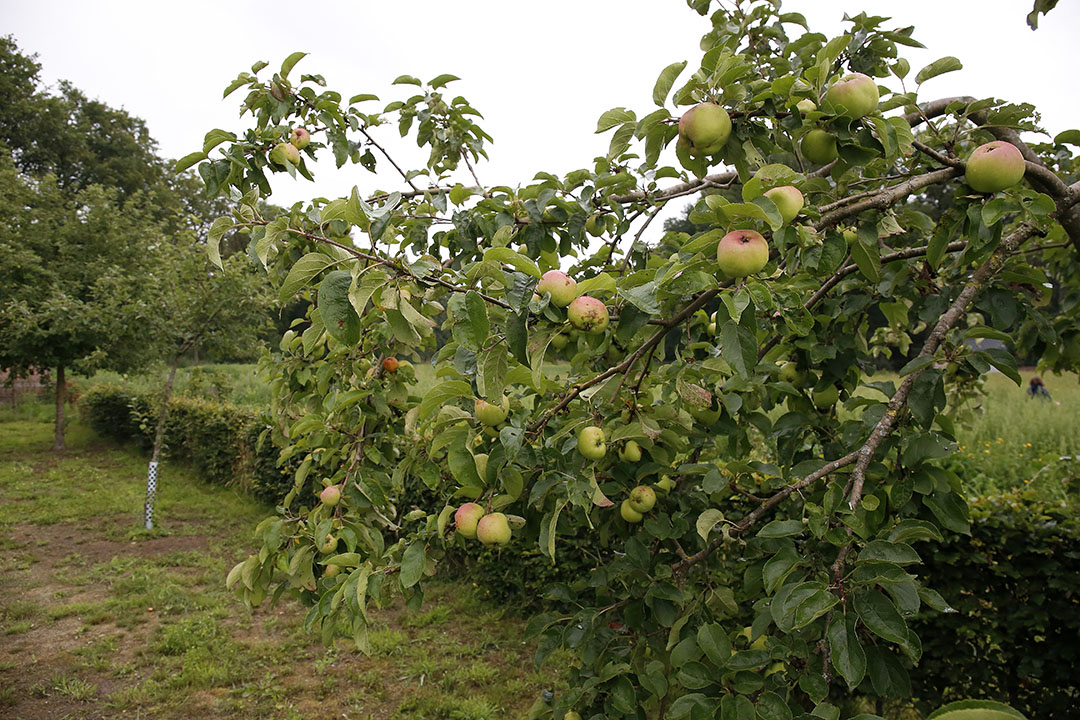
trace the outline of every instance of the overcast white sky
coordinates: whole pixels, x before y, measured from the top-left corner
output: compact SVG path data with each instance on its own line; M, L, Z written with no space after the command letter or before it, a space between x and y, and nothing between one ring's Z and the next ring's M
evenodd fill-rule
M237 96L222 101L222 88L255 61L264 58L275 68L295 49L311 53L296 70L322 73L344 95L373 91L385 102L405 95L409 86L390 88L391 79L406 72L426 80L447 71L463 78L449 89L468 98L485 117L481 124L495 139L490 162L477 169L485 184L524 184L539 169L559 174L591 164L592 157L605 153L609 135L593 135L599 113L618 105L651 112L651 89L660 69L675 61L699 61L698 40L710 25L679 0L549 0L543 4L480 0L388 2L283 2L276 0L149 2L145 0L34 0L0 0L0 34L13 34L23 52L37 52L47 83L67 78L89 95L145 118L164 155L176 158L199 149L205 132L214 127L238 130ZM928 81L921 94L926 99L959 94L1032 102L1043 112L1043 126L1052 134L1080 125L1080 95L1074 75L1080 34L1080 3L1064 1L1033 33L1024 22L1033 0L787 0L783 11L804 13L813 29L833 36L842 30L844 11L892 16L896 27L911 25L928 50L901 49L915 71L940 56L957 55L965 70ZM351 164L338 173L329 161L316 171L317 185L276 175L274 201L283 205L318 195L337 196L359 183L362 191L377 186L371 175Z

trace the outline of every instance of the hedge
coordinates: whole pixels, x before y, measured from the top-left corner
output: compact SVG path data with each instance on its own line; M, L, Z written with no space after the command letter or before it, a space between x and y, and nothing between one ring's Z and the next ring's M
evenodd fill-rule
M170 409L165 431L165 448L167 456L191 463L204 479L211 483L238 485L263 501L277 505L292 488L298 462L279 463L279 451L267 437L260 444L260 437L268 426L261 414L250 410L203 399L175 395L170 402ZM80 400L81 410L94 432L122 443L133 443L145 451L151 449L156 428L155 400L116 385L100 385L92 388ZM298 498L297 503L311 505L315 497L309 493Z
M1007 702L1035 719L1067 717L1080 706L1080 544L1080 524L1073 506L1049 505L1020 494L974 500L970 535L951 535L937 543L919 544L926 584L939 592L957 612L939 613L927 608L910 622L923 643L920 665L911 669L912 695L924 710L961 698L986 698ZM179 397L172 401L166 435L170 456L190 461L209 482L238 484L265 501L278 504L293 486L298 463L293 460L279 464L277 448L267 439L260 444L258 439L268 425L259 413L205 400ZM449 558L486 598L521 609L543 603L555 609L572 605L573 593L584 584L605 582L591 572L595 564L572 535L560 539L555 566L535 548L507 554L471 543ZM97 386L80 400L93 429L104 436L150 448L154 430L151 399L115 386ZM432 508L443 502L418 482L407 482L402 507ZM295 504L311 506L316 501L309 484Z

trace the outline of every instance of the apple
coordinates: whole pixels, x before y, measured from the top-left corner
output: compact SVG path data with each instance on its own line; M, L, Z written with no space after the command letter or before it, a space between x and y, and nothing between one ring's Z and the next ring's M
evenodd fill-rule
M662 496L666 496L672 490L675 488L676 484L668 475L663 475L659 481L653 484L654 490Z
M981 193L992 193L1006 189L1018 183L1024 176L1026 169L1025 161L1020 151L1013 144L1003 141L993 141L980 146L973 151L967 162L965 173L965 180L972 189Z
M588 296L581 296L570 302L568 310L568 319L576 329L599 335L605 331L609 323L609 313L603 302L598 299Z
M813 402L816 407L821 410L825 410L835 406L839 399L839 389L834 385L829 385L824 387L815 388L812 393Z
M811 162L821 165L828 164L837 158L836 138L822 129L813 129L804 136L800 145L803 155Z
M336 577L340 573L341 567L338 565L326 565L324 571L324 576L331 578Z
M278 165L284 166L288 164L297 165L300 161L300 153L296 146L290 143L279 143L271 151L269 157L272 162Z
M505 546L510 542L511 532L507 517L502 513L497 512L484 515L478 522L475 530L476 536L485 546Z
M805 379L804 375L798 368L797 364L793 361L788 361L779 366L778 379L782 381L787 382L797 387L803 383Z
M318 549L321 554L327 555L336 551L338 544L338 539L332 535L327 534L319 544Z
M550 293L550 303L559 307L565 307L578 297L577 283L565 273L559 270L550 270L545 272L536 286L536 292L541 296L545 293Z
M720 268L729 278L740 278L756 273L765 267L769 259L769 247L763 236L756 231L743 229L730 232L721 239L717 249L717 262Z
M727 141L731 132L731 123L729 115L724 108L713 103L700 103L682 115L679 121L679 135L687 144L693 156L711 155L719 151Z
M796 104L796 108L804 115L817 109L816 103L812 100L808 98L804 98Z
M804 206L804 198L800 190L793 186L779 186L766 191L764 195L772 200L779 210L784 223L788 224L797 216Z
M304 149L310 143L310 133L304 128L299 127L293 129L290 135L290 143L300 150Z
M867 75L860 73L852 73L833 83L826 93L826 100L833 105L839 114L852 119L862 118L877 109L879 98L879 91L875 81Z
M606 216L599 214L593 214L586 220L585 228L589 235L596 237L602 236L606 230Z
M481 505L471 502L460 505L454 515L454 520L457 533L466 538L472 539L477 537L477 527L478 523L485 513Z
M563 715L563 720L582 720L581 715L574 711L569 711Z
M629 440L619 449L619 459L625 462L636 463L640 461L642 457L642 451L640 446L635 440Z
M629 503L630 507L635 511L639 513L647 513L655 506L656 500L655 492L648 486L641 485L636 487L630 492Z
M630 501L627 499L622 502L620 506L620 515L627 523L638 523L642 521L643 515L632 508Z
M387 357L383 360L383 371L393 373L397 371L399 367L399 361L395 357L391 356Z
M606 453L606 445L604 432L601 428L594 426L587 426L579 430L577 437L578 442L577 449L585 458L596 461L602 459Z
M509 403L504 395L501 405L496 405L480 398L476 400L474 408L474 414L478 421L484 425L491 426L496 426L503 422L507 417L509 410Z
M561 351L569 344L569 338L565 333L560 333L552 337L550 345L556 350Z
M334 507L339 503L341 496L340 487L336 485L330 485L323 489L320 494L320 499L323 504L329 507Z

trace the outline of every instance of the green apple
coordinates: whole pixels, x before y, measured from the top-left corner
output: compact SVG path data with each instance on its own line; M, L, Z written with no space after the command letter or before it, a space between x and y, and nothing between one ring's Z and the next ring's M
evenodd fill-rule
M511 538L511 531L506 515L497 512L484 515L478 522L476 528L476 537L485 545L491 546L493 545L504 546L508 544Z
M619 449L619 459L625 462L636 463L640 461L642 457L642 451L640 446L635 440L629 440Z
M545 272L536 286L536 292L542 296L545 292L550 294L550 302L559 307L565 307L578 297L577 283L565 273L559 270L550 270Z
M323 504L329 507L334 507L339 503L341 496L340 486L335 485L330 485L323 489L320 494L320 499Z
M980 146L973 151L967 162L965 173L965 180L972 189L981 193L992 193L1007 189L1023 179L1026 169L1025 161L1020 151L1010 143L1002 141L993 141Z
M620 508L620 515L627 523L638 523L642 521L643 515L632 508L629 499L622 501Z
M810 161L816 164L823 165L830 163L837 158L836 138L822 129L813 129L803 137L800 145L803 155Z
M797 387L801 385L805 380L805 376L803 372L799 370L797 364L793 361L788 361L779 366L778 379L782 381L787 382Z
M728 277L735 278L745 277L758 272L765 267L769 259L769 248L767 242L761 234L752 230L735 230L725 235L721 240L717 248L717 261L720 268Z
M629 503L630 507L635 511L639 513L647 513L655 506L656 500L656 495L652 488L642 485L636 487L630 492Z
M290 134L290 143L300 150L304 149L310 142L310 135L309 131L301 127L294 128Z
M569 344L569 337L563 333L559 333L552 337L550 345L556 350L561 351Z
M331 578L336 577L340 573L341 567L338 565L327 565L324 569L324 576Z
M607 224L605 215L597 214L592 214L586 221L585 228L589 235L596 237L602 236L606 230Z
M501 424L507 417L509 410L509 404L507 398L504 396L500 405L496 405L480 398L476 400L474 408L474 414L478 421L487 426L495 426Z
M779 186L766 191L764 195L772 200L779 210L784 223L788 224L797 216L804 206L804 198L800 190L793 186Z
M879 92L875 81L867 75L860 73L852 73L833 83L826 93L826 100L833 105L839 114L852 119L862 118L877 109L879 98Z
M815 388L812 393L813 402L816 407L821 410L825 410L835 406L839 399L839 389L834 385L828 385L823 387Z
M300 154L298 148L294 145L290 143L279 143L271 151L269 157L272 162L283 167L288 164L297 165L300 161Z
M598 299L587 296L576 297L569 305L568 312L568 319L576 329L599 335L605 331L609 323L609 313L603 302Z
M804 115L817 109L816 103L812 100L808 98L805 98L796 103L796 108Z
M327 534L318 545L318 549L321 554L327 555L336 551L338 544L338 538L334 537L333 535Z
M476 503L470 502L461 505L455 513L454 520L457 533L466 538L472 539L477 537L477 527L479 520L485 515L483 507Z
M582 720L581 715L574 711L569 711L563 715L563 720Z
M682 115L679 121L679 135L688 145L692 156L711 155L719 151L727 141L731 133L731 123L729 115L724 108L713 103L700 103Z
M606 449L605 434L601 428L594 426L587 426L579 430L577 437L578 442L577 449L585 458L592 460L600 460L606 455Z

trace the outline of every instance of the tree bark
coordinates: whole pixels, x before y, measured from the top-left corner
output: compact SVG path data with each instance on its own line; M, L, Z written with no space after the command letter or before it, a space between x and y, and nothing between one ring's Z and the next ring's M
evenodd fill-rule
M67 396L66 388L65 371L65 367L61 364L57 366L55 397L56 410L55 417L53 451L64 451L66 448L64 432L65 426L65 408Z
M157 487L157 467L164 438L164 434L169 410L169 404L181 353L177 353L172 360L169 373L164 392L161 411L158 418L151 458L148 464L147 485L146 496L144 506L145 526L148 530L153 528L153 519L154 505Z

